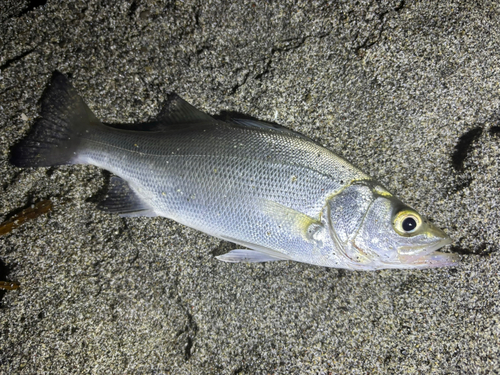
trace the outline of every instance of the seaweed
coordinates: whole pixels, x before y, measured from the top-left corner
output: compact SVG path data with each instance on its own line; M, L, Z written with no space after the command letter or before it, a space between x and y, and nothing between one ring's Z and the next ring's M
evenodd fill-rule
M25 209L20 212L1 224L0 225L0 235L4 235L10 233L14 229L22 225L27 221L32 220L47 212L51 211L53 206L51 200L45 200L36 203L31 207Z
M16 282L8 281L0 281L0 289L7 290L15 290L19 288L20 286L20 284Z

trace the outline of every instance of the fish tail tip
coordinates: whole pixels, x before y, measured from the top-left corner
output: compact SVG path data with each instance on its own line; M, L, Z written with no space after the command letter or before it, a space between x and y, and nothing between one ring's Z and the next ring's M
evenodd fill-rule
M71 84L66 76L57 71L52 74L51 82L42 96L42 102L41 117L35 122L27 136L11 148L10 163L18 167L40 167L67 164L72 164L80 144L78 134L81 133L91 125L100 123L83 101Z

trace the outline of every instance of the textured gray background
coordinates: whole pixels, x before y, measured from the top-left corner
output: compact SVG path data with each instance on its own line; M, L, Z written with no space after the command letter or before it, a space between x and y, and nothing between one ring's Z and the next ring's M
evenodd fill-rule
M305 0L292 2L162 1L49 1L43 6L27 1L2 0L0 11L0 222L41 199L51 199L55 210L0 238L0 259L5 263L2 278L20 282L22 289L5 293L1 303L0 373L185 374L414 373L459 374L498 373L500 364L499 230L500 90L500 9L498 2L442 1L368 1L333 3ZM107 123L143 121L157 113L167 92L174 91L210 115L229 110L276 122L306 134L350 160L449 232L455 242L446 249L463 254L459 268L409 271L350 272L287 262L264 264L222 264L212 255L235 247L163 218L122 218L98 212L95 202L101 197L109 175L89 165L39 169L19 169L8 165L9 148L28 131L38 113L40 97L55 69L67 74L98 117Z

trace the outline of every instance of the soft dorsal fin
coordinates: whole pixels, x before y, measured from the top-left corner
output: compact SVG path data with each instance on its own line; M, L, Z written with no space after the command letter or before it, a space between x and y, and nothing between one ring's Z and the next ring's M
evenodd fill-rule
M152 217L156 215L152 208L143 201L132 189L126 181L116 176L112 176L110 180L107 196L103 201L99 203L98 208L109 213L116 213L126 217L145 216Z
M171 93L167 97L160 112L155 118L148 122L144 123L118 124L112 124L106 123L105 125L118 129L132 131L149 131L153 132L158 131L175 131L199 126L200 123L214 122L214 119L210 116L192 106L175 93Z
M168 95L162 109L155 119L158 122L167 125L201 122L214 121L212 117L205 113L197 109L193 106L174 93Z

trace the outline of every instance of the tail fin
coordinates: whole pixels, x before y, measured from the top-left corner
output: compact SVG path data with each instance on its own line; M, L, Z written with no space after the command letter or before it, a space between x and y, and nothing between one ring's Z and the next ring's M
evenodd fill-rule
M51 83L42 97L41 117L35 123L30 133L12 149L10 162L19 167L38 167L67 164L72 164L77 155L81 140L80 136L92 127L100 123L64 75L58 72L54 72Z

